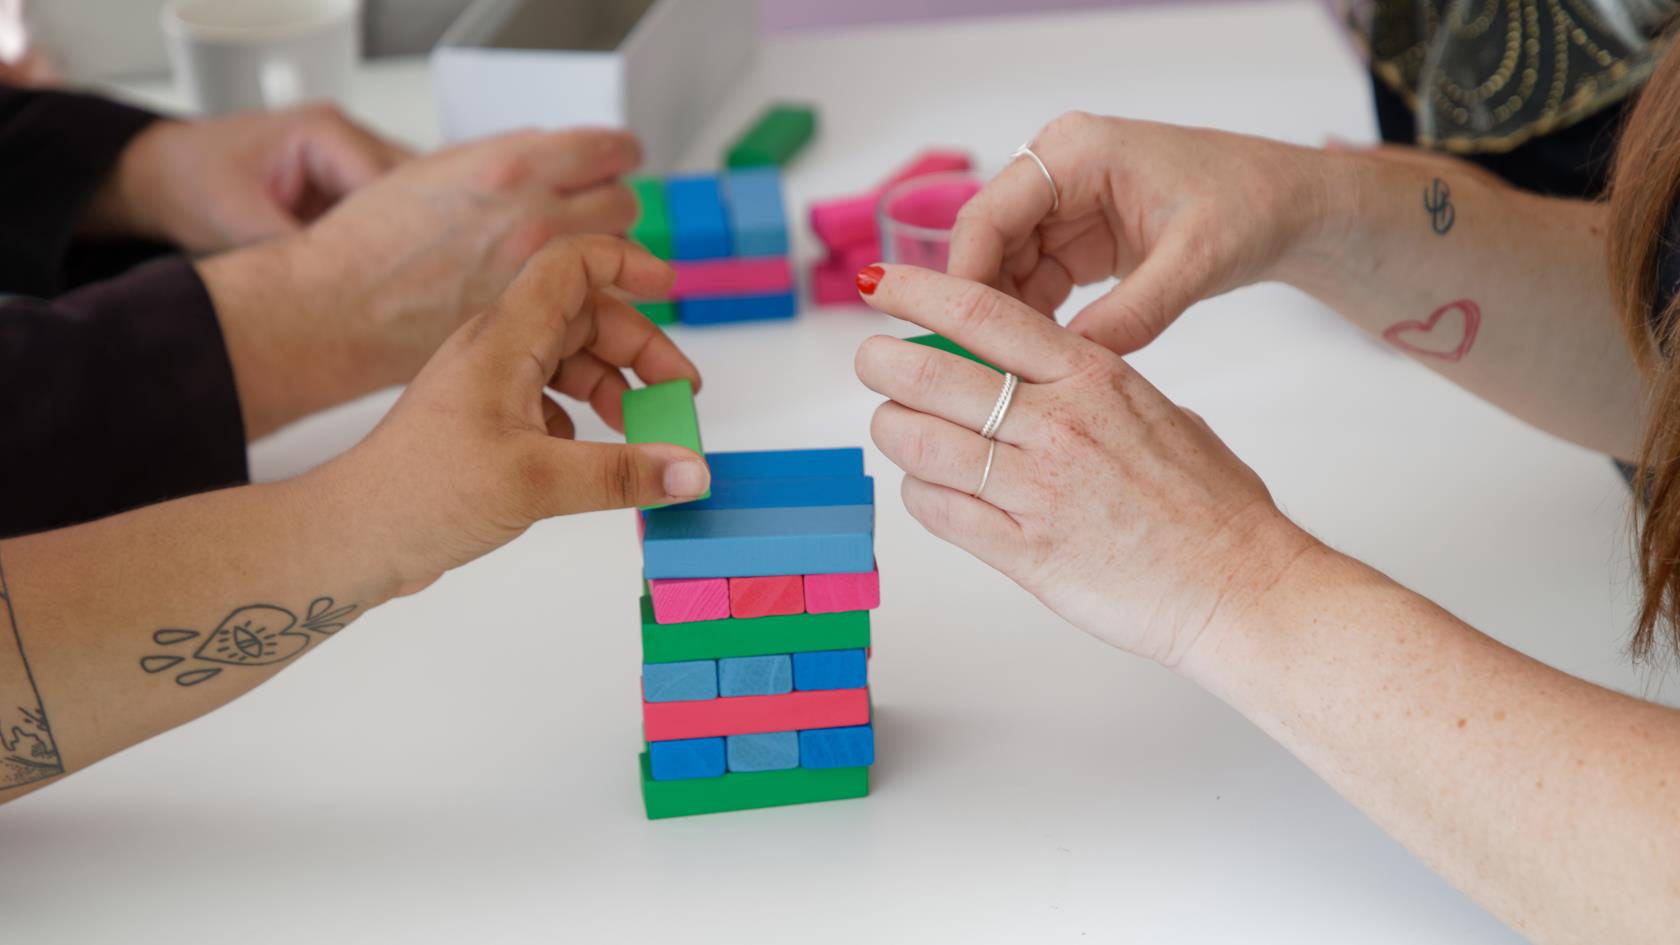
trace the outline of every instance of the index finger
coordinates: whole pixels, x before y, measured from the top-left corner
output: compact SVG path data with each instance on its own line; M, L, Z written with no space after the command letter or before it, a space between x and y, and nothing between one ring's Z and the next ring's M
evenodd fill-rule
M614 181L636 169L642 162L642 151L638 138L627 131L599 128L586 128L554 132L541 132L522 139L523 152L549 189L562 193L589 188Z
M902 318L949 338L987 361L1030 382L1048 383L1077 373L1095 345L1049 320L1025 304L990 286L921 268L902 265L877 265L866 268L857 278L865 303L880 311Z
M955 277L993 284L998 281L1006 254L1023 243L1052 211L1056 196L1031 158L1021 154L960 209L952 234L947 272Z

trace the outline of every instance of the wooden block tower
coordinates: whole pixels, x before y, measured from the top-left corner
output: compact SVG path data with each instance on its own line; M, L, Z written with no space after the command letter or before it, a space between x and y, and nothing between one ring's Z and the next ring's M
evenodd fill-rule
M640 778L647 815L658 818L866 796L874 743L868 683L870 613L880 602L873 548L874 482L863 473L862 450L854 449L706 453L713 477L711 493L701 500L641 512L645 593L640 602L644 739ZM630 391L624 395L625 427L631 442L672 442L701 451L691 386L679 381Z

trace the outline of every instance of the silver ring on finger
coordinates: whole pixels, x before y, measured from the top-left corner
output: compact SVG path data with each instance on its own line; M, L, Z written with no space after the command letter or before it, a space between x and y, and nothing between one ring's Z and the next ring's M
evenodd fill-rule
M1057 212L1060 203L1059 190L1046 164L1032 149L1029 142L1023 144L1012 153L1011 158L1027 156L1038 166L1051 190L1053 201L1051 213Z
M979 484L971 494L974 498L979 499L988 482L993 465L997 444L996 439L990 439L987 454Z
M1019 380L1016 374L1005 372L1002 388L991 412L979 433L984 438L990 440L995 438L1010 408Z

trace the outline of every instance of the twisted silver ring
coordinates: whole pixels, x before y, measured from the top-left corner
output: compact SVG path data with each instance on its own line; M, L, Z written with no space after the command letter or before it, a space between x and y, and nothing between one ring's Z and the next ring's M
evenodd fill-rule
M1032 159L1041 171L1051 190L1053 198L1051 213L1057 212L1060 203L1059 190L1053 178L1044 161L1033 151L1029 142L1023 144L1012 153L1011 159L1024 155Z
M1018 377L1012 373L1006 372L1004 376L1003 385L998 398L986 422L979 432L984 439L994 439L1011 405L1014 394L1018 384Z

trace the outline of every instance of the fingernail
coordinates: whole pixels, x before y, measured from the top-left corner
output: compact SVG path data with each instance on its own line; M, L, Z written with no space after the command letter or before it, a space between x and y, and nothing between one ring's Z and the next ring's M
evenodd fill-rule
M663 485L666 495L675 498L690 498L699 496L705 492L709 483L709 471L703 463L689 460L674 463L666 467L663 474Z
M884 275L884 269L879 265L869 265L858 272L855 279L858 290L864 295L872 295L875 291Z

